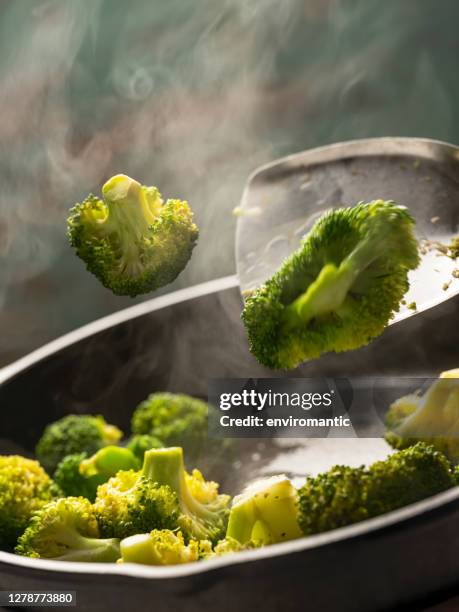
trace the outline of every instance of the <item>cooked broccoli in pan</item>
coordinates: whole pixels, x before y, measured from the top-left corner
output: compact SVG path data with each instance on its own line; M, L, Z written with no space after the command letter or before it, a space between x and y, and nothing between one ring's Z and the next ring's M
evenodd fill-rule
M107 446L97 451L93 456L88 457L87 453L81 453L66 456L59 464L54 474L54 480L62 492L67 496L83 496L91 501L95 500L98 486L106 482L111 477L116 475L121 470L140 469L140 462L129 449L116 446Z
M19 535L23 532L32 514L53 498L57 492L50 478L37 461L14 455L0 457L0 549L9 549L13 548Z
M161 448L165 446L156 436L148 434L134 434L127 440L127 448L136 456L139 461L143 462L144 455L146 451L156 448Z
M415 393L396 400L390 407L386 417L387 432L385 438L393 447L400 449L408 447L420 440L424 441L441 451L454 463L459 463L459 368L442 373L439 379L433 383L423 395Z
M230 496L218 493L218 483L206 481L198 470L194 470L190 475L185 470L183 460L183 451L181 447L148 450L145 455L145 461L149 466L150 478L158 484L169 488L177 496L180 512L175 526L181 529L186 539L208 540L215 542L224 537L228 518Z
M89 456L105 446L115 444L120 440L122 433L116 426L108 424L102 416L80 415L68 415L48 425L45 429L36 447L36 456L45 469L51 474L55 471L59 463L68 455L85 452Z
M450 464L444 455L421 442L412 447L389 456L385 461L379 461L367 468L361 467L357 468L338 466L316 477L308 478L298 493L298 501L299 523L304 535L310 535L334 529L348 525L389 512L446 490L455 485L455 478Z
M130 562L151 565L176 565L196 561L199 559L200 552L199 541L190 539L186 544L180 531L174 532L170 530L154 530L147 534L139 534L123 539L120 544L122 562Z
M91 504L87 499L80 497L66 497L50 502L36 512L26 530L19 539L15 550L17 554L30 557L85 562L115 562L120 556L119 539L100 539L98 524Z
M119 472L98 488L94 508L103 537L113 537L124 538L141 533L149 532L154 529L176 529L180 509L176 493L170 487L156 479L154 460L152 455L153 451L146 451L142 471L128 470Z
M85 262L87 269L97 277L103 285L117 295L133 296L150 292L173 281L187 264L198 237L198 228L193 222L193 216L187 202L176 199L169 199L164 203L157 187L147 187L123 174L112 177L102 187L102 200L92 194L71 209L68 221L68 236L79 257Z
M241 544L245 545L249 543L256 545L263 545L295 539L301 536L297 515L297 492L287 477L281 475L261 480L248 487L243 493L233 499L227 530L227 537L237 540Z
M164 393L154 393L138 405L132 416L131 427L134 434L153 436L149 439L135 439L134 448L139 448L138 453L143 445L152 444L151 448L157 448L171 446L181 446L187 456L194 460L204 450L208 440L207 423L208 407L207 403L184 394L176 394Z
M250 294L245 303L242 318L247 330L251 351L263 365L272 368L292 368L304 361L316 358L328 351L340 352L358 348L382 333L394 312L398 311L400 302L408 288L408 271L417 267L419 262L418 247L413 231L414 221L407 209L391 201L378 200L367 204L361 203L354 207L333 210L318 220L299 248L265 284Z

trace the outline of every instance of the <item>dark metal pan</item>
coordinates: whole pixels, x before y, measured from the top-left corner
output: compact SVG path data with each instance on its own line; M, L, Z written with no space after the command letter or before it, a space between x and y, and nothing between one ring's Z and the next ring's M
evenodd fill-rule
M199 610L302 610L376 611L422 599L426 594L451 587L459 577L459 489L454 489L385 516L329 533L203 563L164 568L129 565L79 564L28 559L0 552L0 590L68 589L77 591L77 607L83 610ZM32 450L44 425L68 412L97 412L126 429L134 406L152 390L180 391L205 397L209 377L272 377L282 375L262 368L249 353L240 317L241 301L236 277L229 277L155 299L125 310L70 333L0 371L0 451ZM405 322L402 336L395 324L368 347L349 354L331 355L302 366L296 373L301 376L333 375L436 375L438 371L458 366L459 327L453 323L459 302L458 296ZM336 462L363 463L385 456L389 448L379 439L295 440L295 449L287 441L281 446L248 439L247 460L229 467L217 476L232 493L246 480L296 462L295 470L302 473L323 469ZM233 471L237 478L226 477Z

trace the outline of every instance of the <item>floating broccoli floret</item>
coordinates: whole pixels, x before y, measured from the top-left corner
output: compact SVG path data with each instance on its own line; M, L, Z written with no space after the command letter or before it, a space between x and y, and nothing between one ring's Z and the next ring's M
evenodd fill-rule
M122 540L120 545L121 551L122 561L127 562L138 563L150 565L175 565L197 561L199 558L199 542L196 540L189 540L186 544L180 531L174 532L170 530L154 530L147 534L141 534L132 536Z
M435 447L442 452L454 463L459 463L459 368L441 374L439 379L433 383L423 395L414 393L396 400L390 407L386 417L386 423L388 430L385 437L392 446L398 449L406 448L421 440Z
M101 539L95 514L89 501L81 497L69 497L59 499L48 503L33 516L28 527L19 539L15 552L20 555L29 557L86 562L114 562L120 557L119 540L115 539Z
M308 478L305 484L299 491L299 523L305 535L312 535L348 525L386 513L434 495L454 486L455 480L450 464L444 455L421 442L412 447L394 454L384 461L378 461L368 468L358 467L337 466L319 476Z
M68 221L68 236L79 257L85 262L87 269L97 277L103 285L118 295L134 296L152 291L173 281L187 264L198 237L198 227L193 223L191 211L186 201L170 199L164 203L158 190L154 187L144 186L125 175L120 174L113 177L105 183L102 189L102 200L92 195L72 208Z
M156 472L150 453L154 451L145 452L144 464L141 471L130 470L126 471L120 471L105 483L99 486L94 507L103 537L117 537L122 539L133 535L146 533L154 529L176 529L180 510L177 496L171 488L155 481Z
M394 312L398 311L400 302L409 286L407 275L409 270L416 268L419 262L418 247L413 231L414 222L407 209L392 202L379 200L366 204L361 203L354 207L334 210L326 214L316 223L299 248L265 284L250 294L246 301L242 317L248 333L250 349L261 363L271 368L292 368L306 360L317 358L323 353L331 351L340 352L358 348L382 333Z
M143 462L145 451L155 448L162 448L164 445L156 436L148 434L133 434L129 439L127 443L127 448L142 462Z
M48 425L45 429L36 447L36 455L43 467L51 474L55 471L59 463L68 455L85 452L89 457L103 447L117 443L123 434L116 426L108 424L102 416L80 415L68 415Z
M226 537L236 540L242 545L252 544L259 546L286 541L300 537L302 533L298 525L297 502L297 493L287 476L281 475L260 480L252 484L240 495L234 498L229 517Z
M145 460L149 465L151 478L157 483L168 487L177 495L180 511L175 527L180 527L186 539L209 540L213 543L222 538L225 534L229 509L230 496L218 493L218 483L206 481L198 470L193 470L191 475L185 472L182 448L178 447L173 448L155 449L145 452Z
M83 496L91 501L95 500L98 486L106 482L111 477L121 470L140 469L140 462L129 449L116 446L106 446L89 458L86 453L69 455L60 462L54 474L54 480L62 492L67 496Z
M18 537L24 530L32 514L53 498L56 492L53 482L37 461L15 455L9 456L0 456L0 549L10 549L14 547Z

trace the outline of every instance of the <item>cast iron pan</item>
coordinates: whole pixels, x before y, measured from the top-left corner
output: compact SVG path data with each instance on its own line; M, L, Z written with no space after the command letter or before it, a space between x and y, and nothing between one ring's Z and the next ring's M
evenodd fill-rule
M80 564L28 559L0 552L0 590L34 590L61 589L77 591L77 608L83 610L141 610L170 611L235 610L308 610L371 611L382 610L422 600L427 595L454 586L459 576L459 489L455 488L432 498L378 518L332 532L198 564L160 568L131 565ZM250 356L240 318L241 302L237 278L230 277L148 301L86 326L40 349L0 372L0 452L31 452L45 424L69 412L98 412L123 428L127 428L133 407L152 390L180 391L206 397L208 377L269 377L285 375L264 369ZM458 366L459 327L455 323L459 301L458 296L393 326L369 346L352 353L328 356L303 366L288 376L436 375L442 370ZM389 449L381 439L283 440L281 444L246 439L243 460L214 474L222 483L222 489L234 493L248 480L274 471L309 473L322 470L337 462L363 464L385 456Z

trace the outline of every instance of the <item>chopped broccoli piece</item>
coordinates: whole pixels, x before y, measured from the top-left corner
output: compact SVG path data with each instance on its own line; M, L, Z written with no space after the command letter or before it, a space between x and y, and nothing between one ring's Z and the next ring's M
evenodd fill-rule
M197 561L199 558L199 542L195 540L189 540L186 545L181 531L175 532L168 530L154 530L147 534L142 534L134 535L122 540L120 545L122 560L124 562L140 563L150 565L175 565Z
M95 514L89 501L82 497L67 497L50 502L35 513L23 535L19 538L15 553L28 557L87 562L115 562L120 556L119 541L115 539L100 539L98 526Z
M156 436L148 434L133 434L129 439L127 444L127 448L142 462L143 462L145 452L153 448L162 448L164 445Z
M36 447L36 455L43 467L51 474L55 471L59 463L68 455L85 452L89 457L101 448L116 443L120 440L122 433L116 426L108 424L102 416L82 415L74 415L70 414L48 425L45 429Z
M299 527L296 504L297 498L296 490L286 476L281 475L259 480L251 485L240 495L234 498L230 513L226 535L244 545L251 543L257 546L286 541L300 537L302 533Z
M247 550L256 548L255 542L249 542L245 544L241 544L238 540L228 536L221 540L219 540L213 547L211 542L204 540L199 542L200 558L203 559L209 559Z
M184 394L175 394L162 392L152 394L137 407L132 415L131 427L134 434L155 436L161 444L155 448L174 446L182 446L184 453L194 459L203 449L207 442L207 423L208 407L207 403Z
M248 333L250 349L262 364L271 368L293 368L305 360L317 358L323 353L331 351L340 352L358 348L382 333L393 313L399 309L400 302L408 288L408 271L417 267L419 260L417 243L413 231L414 222L407 209L392 202L378 200L367 204L361 203L354 207L333 210L322 217L303 240L301 247L285 261L279 270L262 286L250 294L245 303L242 318Z
M433 383L423 395L417 394L410 394L395 401L390 407L386 415L386 423L388 430L385 437L389 444L398 449L406 448L421 440L433 446L445 454L453 463L459 463L459 369L442 372L439 379Z
M368 468L360 467L335 466L331 470L316 477L307 478L306 482L298 493L299 523L304 534L311 535L348 525L389 512L433 495L454 486L455 480L450 464L444 455L421 442L412 447L389 456L385 461L378 461Z
M53 482L37 461L14 455L0 457L0 549L9 549L13 548L18 537L24 530L33 513L53 498L56 492Z
M180 510L177 496L171 488L155 481L155 470L152 464L151 451L146 451L143 466L141 472L133 470L120 471L105 483L99 486L94 507L103 537L118 537L122 539L133 535L149 532L154 529L173 529L177 527L177 522Z
M98 451L92 456L88 458L86 453L69 455L60 462L54 474L54 480L64 494L68 496L83 496L91 501L95 500L98 486L105 482L120 470L139 469L140 463L133 453L126 448L114 446L106 446Z
M87 269L97 277L104 286L116 294L134 296L152 291L173 281L187 264L198 237L198 229L192 219L192 213L187 202L175 199L168 200L164 203L158 190L154 187L147 187L122 174L110 178L102 188L102 200L92 195L72 208L68 220L68 236L79 257L85 262Z
M230 496L218 493L218 484L213 482L207 482L197 469L190 475L186 473L183 461L183 450L179 447L153 449L145 453L145 461L150 465L150 476L156 483L169 487L177 496L180 508L180 512L176 524L182 531L187 539L208 540L215 542L224 536L226 528Z
M174 446L182 446L185 456L201 469L209 470L227 463L235 447L234 440L218 440L208 437L208 412L216 409L203 401L184 394L176 394L164 392L158 392L150 395L138 405L132 417L131 426L134 435L128 446L139 456L149 449Z

